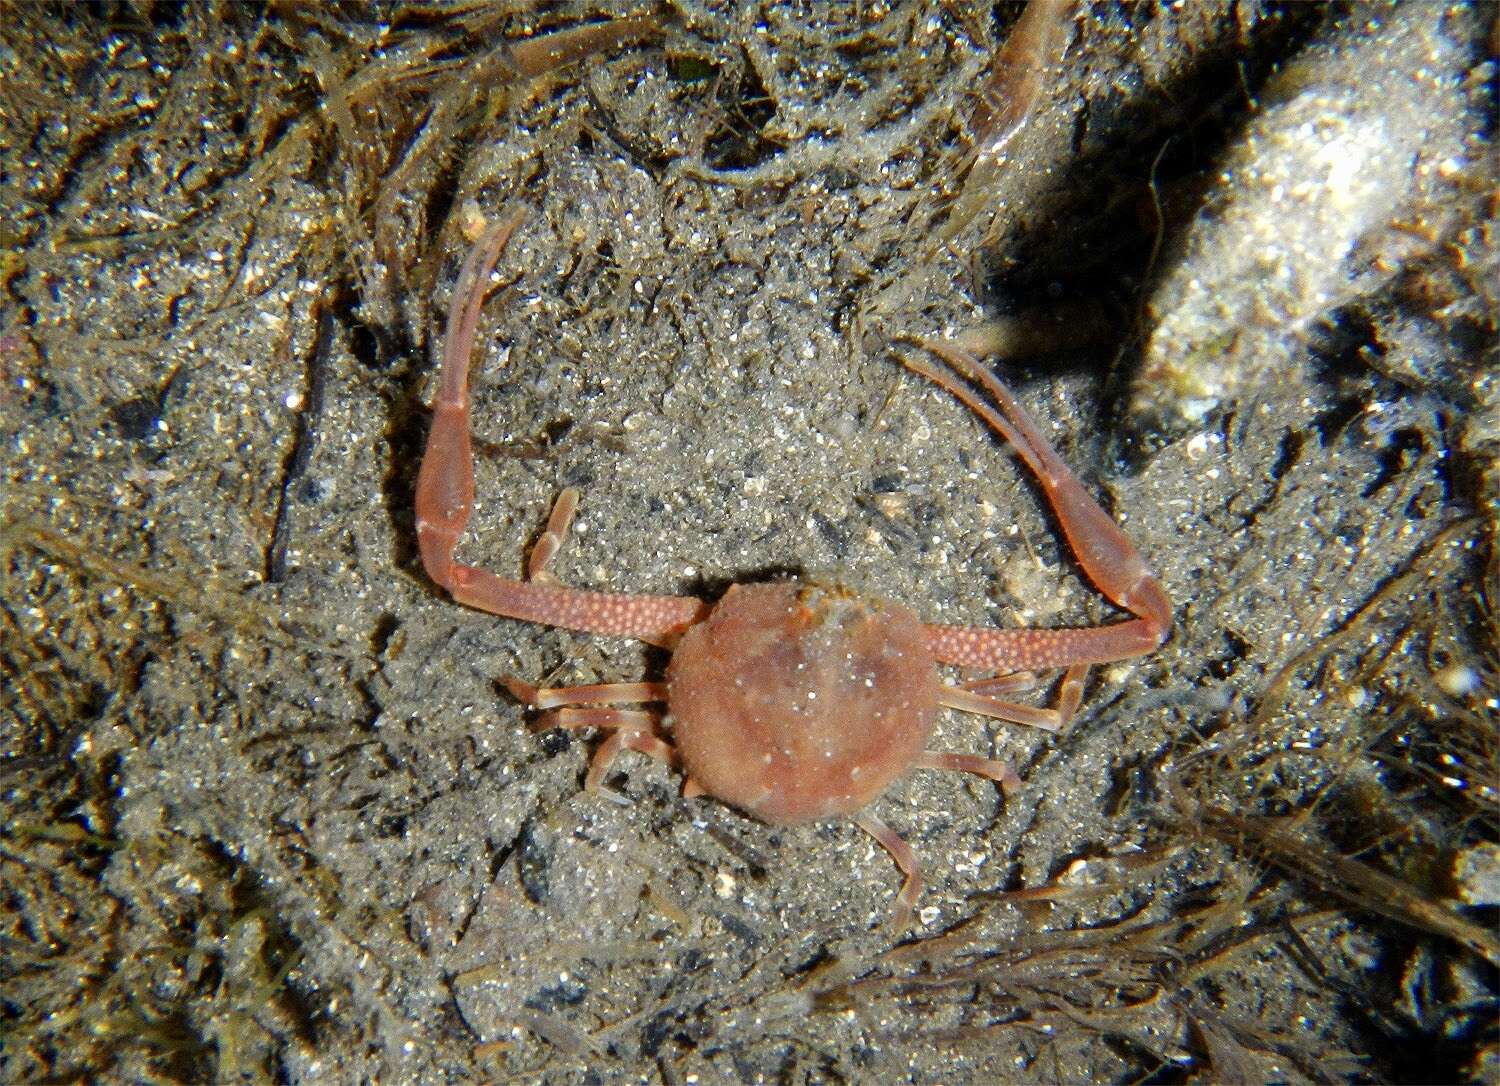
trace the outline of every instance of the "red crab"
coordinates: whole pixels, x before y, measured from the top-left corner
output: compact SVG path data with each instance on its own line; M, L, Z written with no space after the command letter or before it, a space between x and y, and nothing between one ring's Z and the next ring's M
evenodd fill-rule
M462 604L498 615L594 633L633 637L673 650L664 681L540 689L510 678L507 688L554 726L600 728L611 732L594 756L585 785L597 791L613 758L623 749L640 751L686 770L685 795L710 794L768 823L784 825L849 815L888 850L906 877L897 899L895 924L905 927L922 886L919 864L904 840L866 809L894 780L912 768L956 769L992 778L1009 794L1021 784L1011 767L992 759L925 749L940 705L1051 730L1061 729L1078 706L1088 666L1150 653L1166 639L1171 623L1171 602L1128 538L1080 484L1007 389L971 356L943 343L921 341L945 366L898 354L901 364L952 394L1013 446L1037 478L1082 569L1105 596L1135 617L1113 625L1062 629L1003 629L924 624L902 604L796 580L732 586L715 604L691 597L596 592L564 586L544 570L563 542L579 495L563 490L528 561L526 580L509 579L453 560L474 499L467 371L491 271L525 214L517 210L487 230L471 249L455 287L445 335L438 396L416 490L416 524L421 555L428 574ZM1031 671L1066 667L1056 708L1040 709L993 696L1028 685ZM956 687L940 680L938 663L992 670L998 678ZM673 741L664 738L662 711L614 707L665 702Z

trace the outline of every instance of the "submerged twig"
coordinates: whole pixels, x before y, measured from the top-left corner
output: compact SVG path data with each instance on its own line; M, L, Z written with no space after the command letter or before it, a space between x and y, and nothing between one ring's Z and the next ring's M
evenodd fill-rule
M1258 855L1294 877L1308 881L1357 908L1372 911L1410 927L1450 939L1500 967L1500 937L1420 894L1410 885L1371 866L1316 845L1289 828L1286 819L1244 816L1206 805L1195 812L1204 828L1232 843L1247 843Z
M999 175L1007 164L1007 147L1032 114L1041 97L1043 75L1059 60L1067 44L1065 31L1075 16L1073 0L1031 0L991 63L990 72L980 88L979 100L967 126L974 148L974 160L948 218L935 240L940 244L948 242L971 221L992 198Z

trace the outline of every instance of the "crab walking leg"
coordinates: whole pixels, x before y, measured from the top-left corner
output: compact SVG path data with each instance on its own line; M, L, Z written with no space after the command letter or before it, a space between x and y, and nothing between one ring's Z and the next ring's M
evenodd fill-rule
M557 583L557 579L546 568L552 559L561 549L566 539L579 502L579 493L576 488L564 488L555 501L544 531L533 547L527 561L527 579Z
M599 747L591 763L585 782L585 788L591 792L601 793L608 791L602 786L612 761L622 750L634 750L654 758L674 768L678 765L678 754L671 745L649 732L622 727L607 738Z
M666 684L652 682L597 684L563 688L539 688L510 676L501 680L512 695L529 706L546 709L534 722L539 730L555 727L569 729L592 727L615 731L600 746L591 763L585 786L591 792L607 792L602 783L612 761L624 749L645 753L674 767L679 763L675 750L655 733L663 714L653 710L628 710L610 707L614 704L666 701Z
M445 335L437 399L416 489L416 517L419 548L427 574L458 602L497 615L588 632L634 637L658 644L670 644L681 631L706 616L708 605L693 597L618 594L580 590L538 579L530 582L507 578L454 561L454 551L471 515L475 491L469 420L468 369L489 275L525 214L518 209L486 231L470 251L455 287ZM544 550L541 560L532 564L533 572L539 572L553 552ZM549 520L549 530L560 537L562 532Z
M920 864L911 848L897 833L866 809L853 815L853 820L887 851L905 877L903 885L896 898L895 909L890 922L890 929L897 934L910 927L914 908L924 885Z
M914 761L914 768L921 768L965 772L985 778L998 784L1005 795L1015 795L1024 785L1013 768L1004 762L974 755L929 751L925 751Z
M546 709L572 705L600 705L662 702L667 700L667 683L661 682L608 683L552 688L537 687L517 678L508 676L499 680L518 701L535 708Z
M604 730L619 730L633 732L649 732L660 722L661 714L649 711L619 709L607 707L566 707L545 711L535 720L538 731L556 727L570 729L592 727Z
M943 370L923 359L897 353L902 365L952 394L1014 447L1038 480L1070 546L1087 576L1108 599L1137 617L1106 627L1008 630L944 625L929 625L929 644L937 658L946 662L1005 671L1019 671L1125 659L1151 652L1165 640L1171 625L1171 602L1129 539L1060 458L1008 390L972 356L948 344L920 339L919 344L948 364ZM981 385L994 399L999 410L982 400L960 377Z
M1070 666L1064 674L1055 708L1043 709L990 696L966 687L942 686L939 691L938 702L944 706L1012 723L1035 727L1051 732L1057 732L1065 728L1081 703L1084 685L1090 665L1083 664Z
M993 694L1022 692L1035 688L1040 680L1035 672L1019 671L965 681L959 684L962 689L981 694Z

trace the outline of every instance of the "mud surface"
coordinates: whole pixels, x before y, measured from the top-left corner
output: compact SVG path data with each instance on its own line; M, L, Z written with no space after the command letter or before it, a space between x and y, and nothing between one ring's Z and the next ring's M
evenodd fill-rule
M1032 109L996 161L973 163L975 93L1020 12L950 5L703 9L688 4L586 41L587 6L528 16L502 8L18 8L0 33L4 159L0 311L5 929L0 1079L141 1081L912 1082L1495 1079L1496 723L1494 9L1416 5L1404 9L1092 8L1069 23ZM531 731L497 676L570 684L659 676L660 650L483 616L446 601L417 562L411 504L441 322L468 240L516 204L530 213L503 260L473 368L479 499L465 559L513 575L562 486L584 494L558 576L592 588L715 596L732 582L806 574L905 602L930 622L1076 626L1119 617L1080 575L1030 477L973 416L891 357L901 336L949 336L1014 355L996 367L1146 556L1177 606L1172 640L1149 658L1094 669L1081 715L1058 737L945 712L934 746L1012 761L1026 788L1007 801L985 780L919 771L874 805L920 854L929 880L911 933L881 930L900 880L885 853L852 823L773 829L681 789L670 768L627 753L610 781L621 802L582 791L594 736ZM1377 129L1404 141L1369 171L1346 148ZM550 33L564 56L540 61L521 47Z

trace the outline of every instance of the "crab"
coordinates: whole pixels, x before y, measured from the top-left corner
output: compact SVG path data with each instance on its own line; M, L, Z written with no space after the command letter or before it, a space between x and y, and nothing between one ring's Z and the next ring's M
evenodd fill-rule
M914 340L924 354L893 352L903 366L951 394L1012 446L1033 473L1085 575L1110 600L1132 616L1114 624L1080 628L1006 629L923 623L907 606L832 585L796 580L733 585L713 604L695 597L590 591L561 584L546 568L564 542L579 499L576 489L562 490L527 561L525 579L508 578L454 560L475 498L467 373L491 273L525 215L518 209L492 225L474 242L455 286L447 323L432 421L416 487L416 529L424 570L457 602L495 615L597 634L636 638L672 650L663 680L541 688L511 677L502 681L520 702L543 711L538 724L607 731L591 762L584 786L600 792L613 759L624 750L641 752L685 771L684 796L710 795L772 826L848 816L886 849L904 876L891 922L900 930L909 924L924 881L912 848L867 808L898 778L913 769L958 770L989 778L1009 795L1022 786L1015 771L1000 760L927 748L940 706L1057 732L1079 707L1089 666L1149 654L1170 632L1172 607L1167 595L1125 533L1084 488L1012 395L976 358L945 342ZM1037 670L1065 668L1054 706L1040 708L997 697L1032 685ZM995 677L956 686L942 681L939 663L986 670Z

